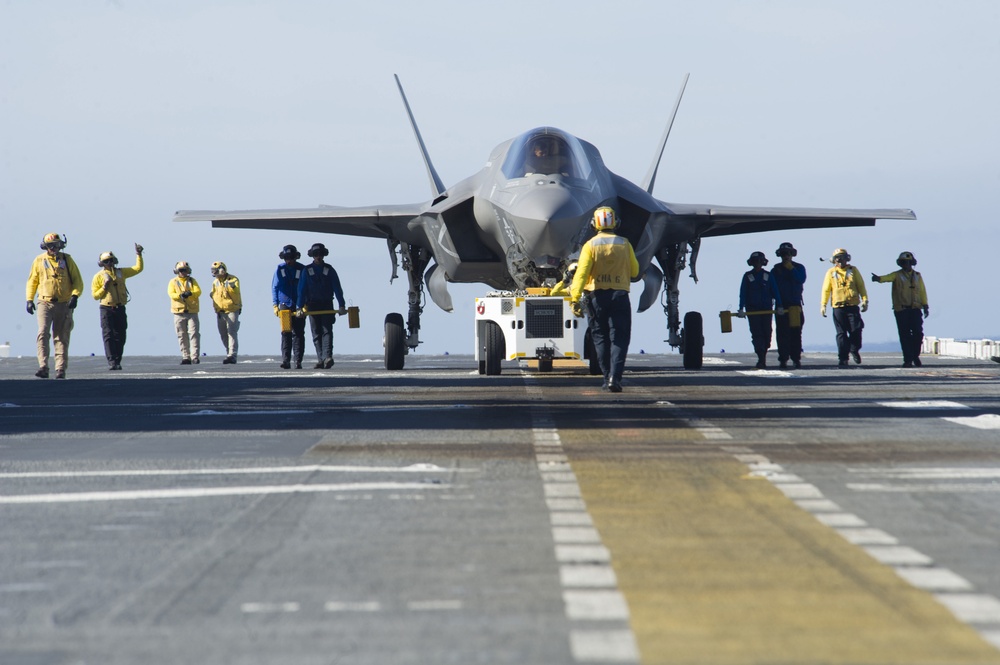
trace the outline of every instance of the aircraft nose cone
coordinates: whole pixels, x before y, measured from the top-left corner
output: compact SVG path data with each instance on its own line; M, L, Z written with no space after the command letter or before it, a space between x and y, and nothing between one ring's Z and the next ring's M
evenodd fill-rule
M577 198L571 190L560 185L548 184L537 186L526 192L516 201L511 212L517 221L518 232L523 240L525 252L534 259L544 255L565 256L570 250L573 242L586 222L585 213L589 212L590 206Z

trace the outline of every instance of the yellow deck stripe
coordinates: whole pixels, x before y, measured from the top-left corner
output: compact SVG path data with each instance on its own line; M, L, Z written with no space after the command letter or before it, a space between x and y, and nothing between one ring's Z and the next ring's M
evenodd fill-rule
M644 665L663 663L711 663L717 665L753 663L904 663L909 664L1000 663L1000 653L923 591L916 589L795 505L768 482L746 476L747 467L702 441L694 430L665 428L623 432L564 430L559 431L593 521L611 554L613 566L630 609L632 624Z

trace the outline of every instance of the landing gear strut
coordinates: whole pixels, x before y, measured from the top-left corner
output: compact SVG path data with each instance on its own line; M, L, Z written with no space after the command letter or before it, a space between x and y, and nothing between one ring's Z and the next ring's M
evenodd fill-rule
M386 315L383 340L385 369L390 370L398 370L403 368L406 354L415 350L419 344L420 316L423 310L424 300L423 296L424 274L430 259L428 251L422 248L389 239L389 249L393 262L393 273L390 282L397 277L397 267L396 248L399 247L399 254L402 258L402 266L407 275L409 285L408 292L408 311L405 335L403 329L403 316L397 312Z
M690 243L679 243L670 245L657 252L656 258L663 271L664 289L662 293L663 307L667 317L668 337L667 342L682 353L685 369L701 369L703 362L703 350L704 344L703 321L701 314L695 311L689 312L684 316L684 326L682 330L679 309L679 278L687 263L687 254L690 246L691 260L691 277L697 282L695 266L700 245L700 238Z

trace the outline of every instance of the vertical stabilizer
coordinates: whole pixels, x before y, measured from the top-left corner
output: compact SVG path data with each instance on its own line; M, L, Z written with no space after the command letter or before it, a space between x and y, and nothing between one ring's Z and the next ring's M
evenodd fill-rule
M653 162L641 186L645 191L651 195L654 187L657 172L659 164L682 98L690 75L688 72L685 76L673 110L661 140Z
M425 145L404 92L398 76L394 74L395 79L423 158L427 169L432 189L432 194L435 198L444 192L445 188L432 163Z

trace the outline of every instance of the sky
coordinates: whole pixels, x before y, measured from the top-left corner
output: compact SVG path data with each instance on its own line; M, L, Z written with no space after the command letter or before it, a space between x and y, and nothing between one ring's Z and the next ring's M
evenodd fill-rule
M793 242L807 271L804 342L807 351L833 347L833 322L818 315L820 287L833 249L846 247L864 276L893 272L899 252L912 251L926 282L932 311L924 332L940 337L1000 339L993 273L997 250L996 194L1000 189L1000 4L992 0L804 1L514 0L498 4L448 0L336 3L302 0L48 0L0 0L0 221L7 258L0 266L0 343L9 342L11 356L34 356L37 324L25 311L25 279L45 233L62 233L88 287L76 312L70 354L103 356L98 307L88 292L100 253L110 250L131 266L133 242L144 244L145 272L128 280L128 355L179 355L166 289L175 261L187 260L207 293L212 262L222 260L241 281L244 301L239 354L279 354L279 326L271 307L270 284L282 245L326 243L350 304L360 307L362 328L335 327L335 353L380 355L384 315L406 311L406 277L390 285L391 263L384 241L312 233L214 229L207 223L173 223L175 210L278 208L416 203L432 198L426 172L392 76L398 73L437 171L447 187L480 169L494 146L535 126L554 125L596 145L611 171L639 183L648 170L685 73L692 75L660 167L653 195L664 201L729 205L912 208L918 221L888 220L860 229L794 231L705 239L697 267L699 282L681 279L681 311L703 312L707 352L751 352L750 334L738 320L733 333L720 333L718 311L737 308L739 284L751 251L761 250L772 259L780 242ZM418 354L473 353L475 299L490 287L458 284L449 287L456 310L443 313L427 298ZM867 344L897 341L888 285L868 284L872 305L865 317ZM658 305L633 319L632 352L669 353L663 311ZM224 354L205 294L201 349L220 361Z

